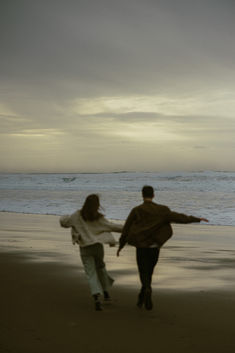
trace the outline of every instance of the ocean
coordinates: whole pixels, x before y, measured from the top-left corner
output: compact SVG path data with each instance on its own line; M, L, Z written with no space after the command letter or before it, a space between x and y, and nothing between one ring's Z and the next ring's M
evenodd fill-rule
M141 189L143 185L152 185L155 190L155 202L166 205L174 211L196 216L208 218L211 225L235 225L235 172L217 171L201 171L197 172L170 172L166 173L140 172L89 173L63 174L17 173L0 173L0 212L7 212L25 213L34 214L47 214L56 215L69 214L81 207L86 196L91 193L99 194L103 212L107 218L125 220L129 213L130 209L142 202Z

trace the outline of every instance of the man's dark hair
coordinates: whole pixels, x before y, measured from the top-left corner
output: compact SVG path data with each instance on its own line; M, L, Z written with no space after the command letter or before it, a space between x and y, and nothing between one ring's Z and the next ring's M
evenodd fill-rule
M142 196L145 198L153 198L154 196L154 190L152 186L145 185L142 189Z

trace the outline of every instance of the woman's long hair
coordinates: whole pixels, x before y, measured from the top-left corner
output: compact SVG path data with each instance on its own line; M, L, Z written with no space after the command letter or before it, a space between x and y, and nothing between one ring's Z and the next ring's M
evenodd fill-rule
M95 194L88 195L81 210L81 214L82 218L86 221L93 221L97 220L103 216L99 211L100 205L99 196Z

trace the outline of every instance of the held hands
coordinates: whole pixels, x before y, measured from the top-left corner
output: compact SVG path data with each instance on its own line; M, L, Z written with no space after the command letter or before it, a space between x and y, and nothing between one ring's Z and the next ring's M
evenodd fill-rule
M209 222L206 218L200 218L200 221Z

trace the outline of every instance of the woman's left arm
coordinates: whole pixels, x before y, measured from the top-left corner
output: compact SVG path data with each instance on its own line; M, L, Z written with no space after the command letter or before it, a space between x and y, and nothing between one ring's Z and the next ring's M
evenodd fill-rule
M103 225L104 225L111 231L121 233L123 228L123 225L121 224L115 223L105 218L103 218L102 221Z

